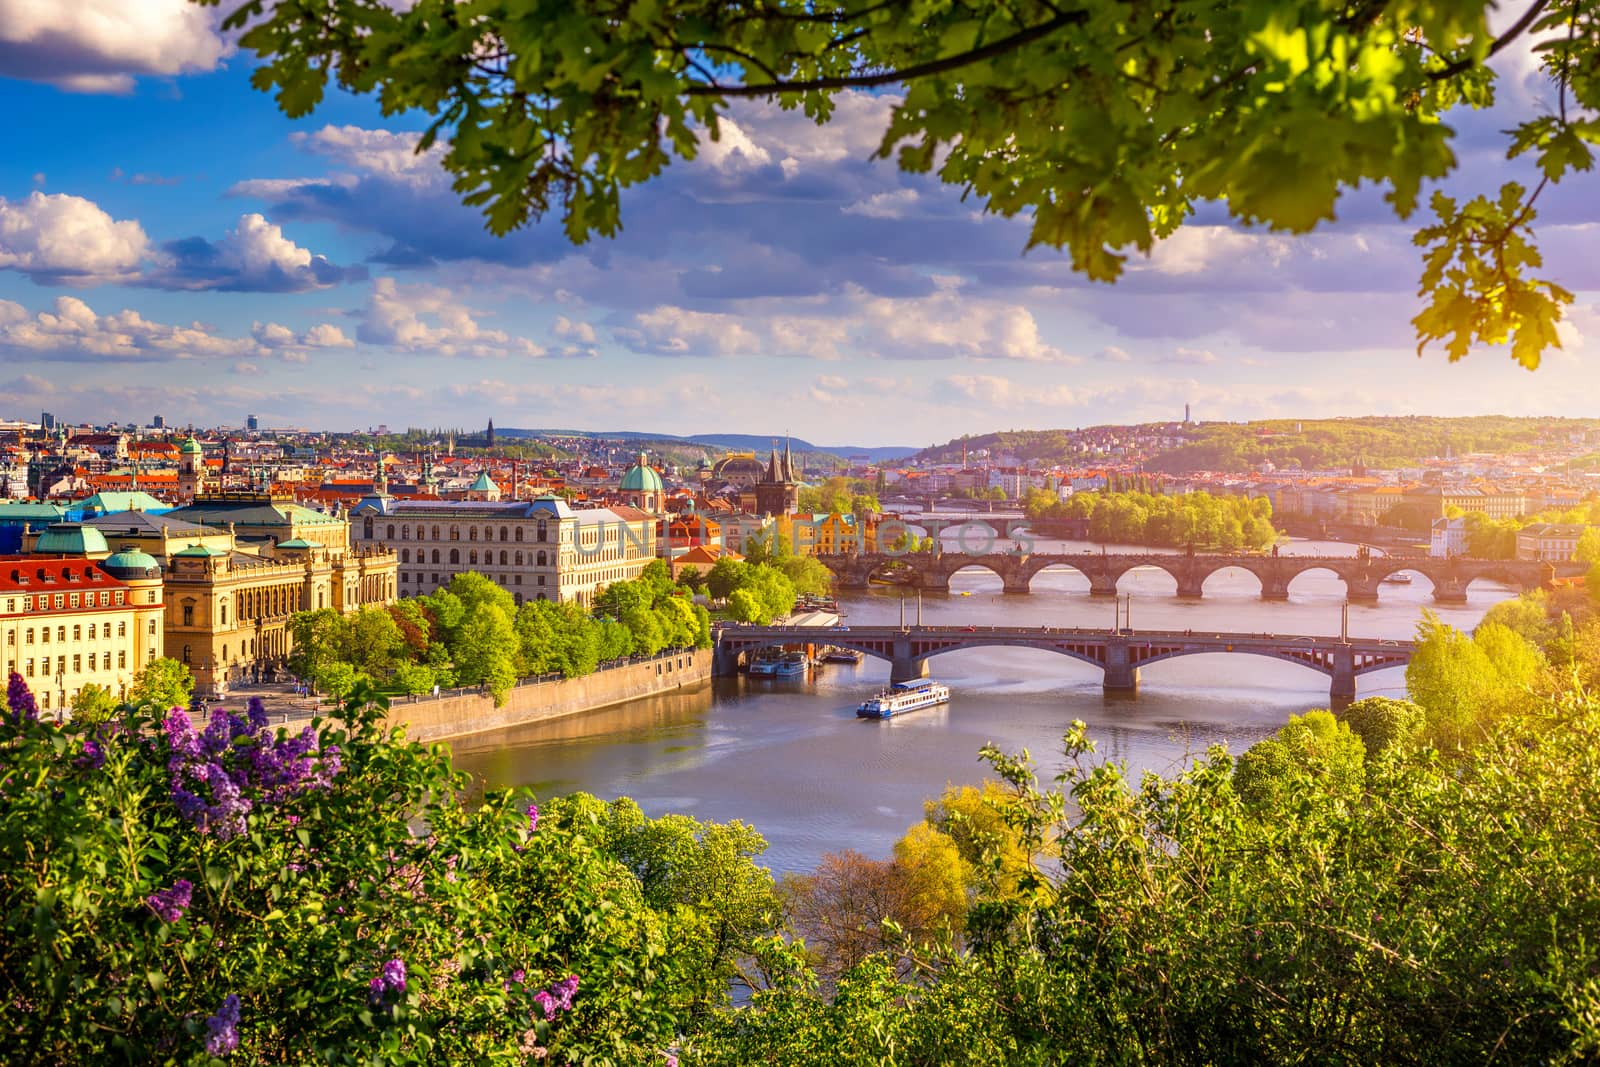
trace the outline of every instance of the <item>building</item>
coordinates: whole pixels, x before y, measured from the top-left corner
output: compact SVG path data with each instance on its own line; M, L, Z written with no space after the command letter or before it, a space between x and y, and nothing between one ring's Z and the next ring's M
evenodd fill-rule
M660 474L648 464L646 454L641 451L637 457L637 462L625 472L619 484L619 494L630 506L658 515L666 511L664 482Z
M196 499L205 489L205 469L203 449L197 440L191 436L180 446L178 464L178 495L181 502L187 503Z
M363 500L352 512L352 535L358 547L383 547L398 552L399 595L420 597L448 584L457 573L480 572L512 593L517 603L535 599L573 601L589 607L598 591L614 581L635 579L656 556L656 517L630 507L574 509L558 496L542 496L532 501L479 502L399 499L376 495Z
M1467 555L1468 533L1465 520L1458 517L1435 519L1432 524L1431 533L1430 556L1434 558L1450 558Z
M120 699L143 666L163 653L163 609L161 572L151 559L135 553L116 553L96 561L83 556L12 555L0 557L0 645L6 670L18 673L35 692L41 709L62 715L86 684L97 684Z
M254 414L247 415L246 425L246 429L251 432L256 432L259 428L259 422L258 417Z
M331 608L347 615L364 607L391 604L399 594L398 556L377 544L353 544L349 518L317 512L269 492L206 493L187 506L157 517L124 512L91 521L112 540L162 549L168 609L165 640L169 655L188 664L196 680L196 691L209 698L224 695L229 685L281 672L293 647L288 621L295 612Z
M152 418L151 427L154 429L166 429L166 421L163 415L155 414Z
M1446 517L1452 508L1461 513L1481 513L1495 519L1516 518L1526 513L1526 496L1521 491L1502 491L1471 486L1426 486L1405 492L1403 496L1404 502L1417 504L1431 517Z
M1516 558L1523 560L1536 560L1550 562L1564 562L1573 559L1579 541L1587 530L1600 528L1582 524L1562 523L1535 523L1518 531L1516 537Z
M752 487L754 510L757 514L777 516L795 514L799 509L799 479L794 467L790 446L786 440L782 454L774 446L765 473Z

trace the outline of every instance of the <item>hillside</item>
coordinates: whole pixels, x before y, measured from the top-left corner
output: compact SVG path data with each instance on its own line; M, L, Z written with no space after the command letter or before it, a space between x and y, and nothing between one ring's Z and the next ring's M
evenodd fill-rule
M1105 453L1092 451L1090 445L1113 438L1125 442L1138 438L1178 434L1185 442L1177 447L1148 451L1141 461L1146 470L1177 474L1201 470L1244 472L1268 461L1280 468L1347 468L1359 462L1376 467L1416 464L1432 458L1478 452L1520 452L1540 447L1569 445L1577 434L1594 442L1600 435L1600 420L1495 416L1448 418L1428 416L1373 417L1295 420L1283 419L1238 423L1210 423L1173 429L1171 424L1065 430L1011 431L958 439L917 453L917 462L959 462L964 446L969 454L984 448L992 454L1008 454L1031 466L1075 465L1103 459Z

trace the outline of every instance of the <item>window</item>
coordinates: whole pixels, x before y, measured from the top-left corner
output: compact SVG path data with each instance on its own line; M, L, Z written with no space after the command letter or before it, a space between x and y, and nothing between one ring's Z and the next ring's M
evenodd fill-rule
M469 527L468 531L469 541L475 541L478 539L478 532L476 527Z
M522 580L523 576L519 573L514 576L514 584L518 586L522 585Z
M223 644L221 651L221 659L224 664L228 661L228 644Z
M519 550L514 553L514 559L516 566L522 566L524 561L522 552Z
M34 598L30 595L23 597L23 611L32 611L34 604Z
M91 623L88 628L88 638L94 641L97 637L97 624Z
M516 542L523 542L523 528L519 526L516 529L514 538Z
M320 589L319 588L317 598L317 606L319 610L325 606L324 601L325 591Z
M449 553L449 562L452 564L459 564L460 560L460 554L458 549L451 549Z
M369 540L373 538L374 534L374 525L373 521L370 517L364 520L363 527L363 534L364 538Z
M400 555L400 561L403 563L410 563L410 558L409 549L403 548Z
M75 643L82 640L82 625L73 625L73 639Z
M95 671L97 668L97 654L92 652L88 655L88 667L91 672Z
M432 527L432 539L436 541L440 539L440 527L436 525Z
M538 550L536 558L536 566L543 567L547 565L547 553L543 550Z
M401 525L401 541L409 540L409 534L410 532L409 525ZM419 526L419 535L421 530Z
M410 576L409 573L402 573L400 577L401 584L409 584L409 580Z
M54 604L55 608L60 609L65 606L65 599L64 595L59 593L54 595Z
M537 584L541 586L546 585L546 576L542 574L537 576Z
M118 650L118 669L126 668L127 655L126 650Z
M540 542L547 542L547 521L541 518L537 523L536 530L536 540Z
M26 632L25 643L31 645L35 643L35 631L30 627ZM46 634L48 634L48 629L45 630Z
M440 561L440 551L437 549L432 549L431 562L437 565Z
M80 594L76 593L71 593L69 599L70 607L75 608L80 607Z
M475 549L469 551L469 563L475 566L478 562L478 551Z
M58 626L56 636L58 642L66 642L66 630L65 626Z
M453 541L459 540L459 528L456 524L449 527L449 539Z
M507 540L508 532L506 527L502 526L499 532L499 540L503 542Z
M153 637L157 631L157 623L156 619L152 618L148 622L148 634Z
M188 664L192 662L191 650L191 646L187 645L184 645L182 651L182 662Z
M499 562L501 566L506 566L508 562L508 554L505 550L501 550L499 554Z
M220 620L221 624L226 625L228 621L228 606L225 600L220 605Z
M392 523L387 526L387 539L391 541L395 539L395 527Z
M182 625L186 627L194 626L194 607L192 603L185 603L182 607Z
M25 661L26 665L26 677L35 677L35 661L31 658L29 658Z
M82 669L82 658L81 654L74 654L72 658L72 667L73 673L81 673Z

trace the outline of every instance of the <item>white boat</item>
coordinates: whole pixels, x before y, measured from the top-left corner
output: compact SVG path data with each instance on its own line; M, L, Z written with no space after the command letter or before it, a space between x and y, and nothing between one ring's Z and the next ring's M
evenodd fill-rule
M748 674L753 677L771 677L776 675L781 655L777 650L767 649L762 649L751 658L748 667Z
M950 695L949 687L930 679L917 679L909 681L896 683L858 706L857 717L879 719L887 719L903 713L948 702Z
M1388 584L1411 584L1413 581L1413 575L1408 571L1399 571L1389 575L1382 579L1382 582Z
M801 652L790 652L784 654L776 663L773 674L778 677L803 677L809 670L811 665L805 654Z

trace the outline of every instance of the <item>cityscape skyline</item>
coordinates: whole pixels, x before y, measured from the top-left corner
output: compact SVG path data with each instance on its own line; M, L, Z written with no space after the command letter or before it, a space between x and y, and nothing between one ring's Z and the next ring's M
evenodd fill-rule
M1552 188L1541 202L1540 237L1550 275L1580 294L1561 329L1565 346L1532 375L1491 349L1451 366L1437 347L1416 359L1410 324L1419 254L1370 189L1345 197L1339 222L1302 238L1243 230L1212 207L1110 287L1084 281L1051 249L1023 253L1025 222L977 215L952 188L871 160L892 96L847 92L826 131L776 107L742 106L697 158L624 195L622 235L572 247L554 217L499 240L453 192L433 153L416 157L417 116L382 117L372 102L335 92L312 120L290 121L247 82L252 63L217 28L219 11L166 0L127 12L86 2L74 34L31 38L26 4L7 30L34 50L0 51L0 96L20 121L0 174L0 378L18 418L46 409L71 422L139 419L158 409L173 423L208 424L219 410L257 414L265 426L445 425L498 414L506 425L602 431L637 424L678 432L767 432L775 393L796 433L868 446L916 444L998 429L1167 421L1188 402L1206 420L1401 414L1586 414L1600 279L1584 249L1600 225L1600 210L1576 186ZM1496 158L1499 132L1516 117L1550 106L1525 48L1501 56L1502 102L1459 123L1462 173L1445 187L1476 192L1535 167Z

